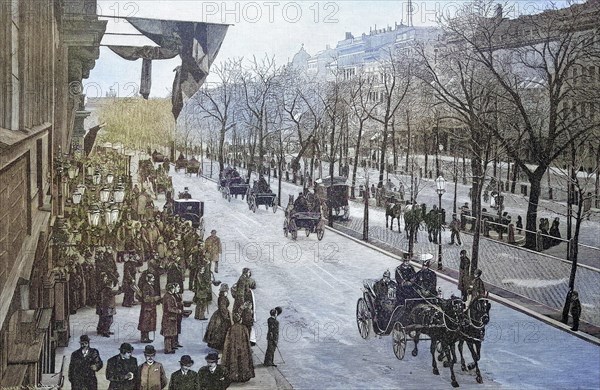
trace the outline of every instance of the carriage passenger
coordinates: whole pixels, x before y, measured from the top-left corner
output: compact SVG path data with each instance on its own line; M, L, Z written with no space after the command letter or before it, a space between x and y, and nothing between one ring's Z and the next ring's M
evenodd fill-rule
M425 297L433 297L437 296L437 276L434 272L430 270L430 259L428 259L423 261L422 269L418 272L416 274L414 278L415 280L415 284L420 288L421 294Z
M260 175L259 177L258 184L258 192L261 193L266 193L271 191L270 188L263 175Z
M415 270L413 268L410 264L410 260L406 257L401 264L397 267L395 273L395 277L397 285L397 289L396 294L397 305L405 305L405 299L417 298L418 296L413 285L413 281L416 274Z
M302 212L308 212L308 203L304 195L304 193L300 192L297 199L294 202L294 211L295 213Z
M383 274L382 279L376 282L373 286L373 290L376 296L375 307L380 316L379 317L383 323L387 323L390 315L394 309L396 304L396 291L397 287L396 282L392 281L390 277L390 271L386 270Z

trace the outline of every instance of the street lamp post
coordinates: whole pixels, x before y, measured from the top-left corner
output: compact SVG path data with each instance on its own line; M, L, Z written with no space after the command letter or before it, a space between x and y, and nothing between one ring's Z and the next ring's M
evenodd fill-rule
M439 223L438 227L439 229L438 244L438 259L437 270L443 270L442 261L442 236L441 232L442 222L442 206L441 199L442 201L442 196L445 192L445 179L440 175L436 180L436 191L438 194L439 201L438 206L438 218Z

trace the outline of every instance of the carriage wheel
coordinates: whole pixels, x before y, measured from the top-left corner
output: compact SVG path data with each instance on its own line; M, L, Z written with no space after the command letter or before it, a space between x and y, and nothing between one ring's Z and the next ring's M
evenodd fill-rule
M392 332L393 346L393 350L395 355L397 359L402 360L405 354L406 346L406 334L405 330L403 326L400 322L395 322Z
M371 330L372 324L371 314L368 308L367 304L363 298L359 298L357 304L356 314L356 318L358 329L360 336L364 339L368 338Z
M287 220L284 220L284 224L283 228L284 232L284 236L287 237L288 235L288 224Z
M293 230L292 232L291 230L291 235L292 239L296 240L297 238L297 230Z
M319 229L315 232L317 233L317 237L319 241L323 239L324 234L324 230L323 229Z

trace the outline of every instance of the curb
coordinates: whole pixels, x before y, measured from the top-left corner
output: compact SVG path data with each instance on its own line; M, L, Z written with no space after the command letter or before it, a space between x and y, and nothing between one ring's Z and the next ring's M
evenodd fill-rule
M525 306L516 303L495 293L489 293L489 298L492 300L502 304L554 327L569 333L583 340L591 343L600 346L600 338L594 336L580 331L577 332L571 331L569 326L546 315L540 313ZM397 260L402 261L401 257L397 255L370 243L366 242L326 225L326 229L333 231L337 234L376 251L387 256ZM437 275L447 281L457 283L457 279L444 273L432 268ZM418 263L411 261L411 264L417 266ZM516 296L526 299L526 298L513 293Z

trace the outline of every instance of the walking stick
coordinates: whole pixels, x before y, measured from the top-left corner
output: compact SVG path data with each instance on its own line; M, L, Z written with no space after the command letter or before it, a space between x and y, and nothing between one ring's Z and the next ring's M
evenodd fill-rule
M277 345L276 348L279 354L283 364L285 364L285 360L284 360L280 351Z

